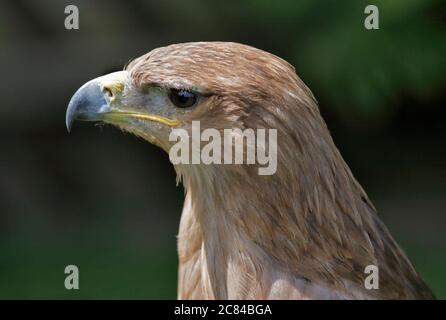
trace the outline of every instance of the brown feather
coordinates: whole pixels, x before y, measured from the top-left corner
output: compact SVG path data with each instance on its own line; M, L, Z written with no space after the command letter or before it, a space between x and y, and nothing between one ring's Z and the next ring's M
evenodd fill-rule
M276 175L258 176L256 166L238 165L177 165L176 169L187 193L178 235L179 267L178 297L182 299L214 298L259 299L269 298L318 299L366 298L371 299L431 299L433 295L388 231L362 188L353 176L336 147L320 114L313 94L297 76L293 67L285 61L269 53L242 44L219 42L179 44L157 49L133 61L128 67L136 86L158 85L164 87L181 86L195 89L208 97L197 109L185 116L183 121L201 120L201 129L210 128L273 128L278 130L278 162ZM380 290L364 289L365 267L371 264L379 266Z

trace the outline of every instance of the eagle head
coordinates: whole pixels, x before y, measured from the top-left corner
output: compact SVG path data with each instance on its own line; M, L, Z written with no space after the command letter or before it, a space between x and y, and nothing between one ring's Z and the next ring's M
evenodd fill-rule
M272 176L262 176L253 171L258 164L225 166L194 164L178 164L175 168L187 191L178 238L178 247L180 264L179 297L186 298L308 298L323 297L352 298L397 298L432 297L431 293L377 215L375 209L339 153L319 112L316 100L289 63L274 55L246 45L223 42L199 42L172 45L156 49L132 61L124 70L96 78L83 85L72 97L66 113L66 125L69 130L74 120L104 122L137 135L169 152L175 145L170 136L174 129L182 129L191 134L194 121L199 121L201 130L212 129L222 132L226 129L277 129L277 170ZM364 290L364 268L372 264L379 267L380 290L375 292Z

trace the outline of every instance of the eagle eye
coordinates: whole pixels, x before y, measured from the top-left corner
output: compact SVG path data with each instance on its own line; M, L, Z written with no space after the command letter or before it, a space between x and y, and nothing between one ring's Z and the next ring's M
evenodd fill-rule
M169 98L173 104L177 107L181 108L185 108L193 106L196 102L197 100L197 95L194 93L190 91L183 89L177 89L171 88L169 94Z

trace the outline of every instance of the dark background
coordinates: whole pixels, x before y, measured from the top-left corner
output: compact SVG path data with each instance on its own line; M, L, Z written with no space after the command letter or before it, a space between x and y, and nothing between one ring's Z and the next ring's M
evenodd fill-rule
M342 154L378 209L382 218L439 298L446 298L446 200L445 103L446 12L444 1L425 0L357 1L302 0L298 1L106 1L16 1L0 1L0 298L176 298L176 237L183 199L182 186L175 187L175 174L166 154L152 145L114 129L76 123L72 135L66 132L64 120L66 107L71 96L79 86L91 78L120 69L130 60L157 47L178 42L220 40L246 43L276 54L291 62L318 99L321 111ZM368 31L363 26L365 4L376 4L380 10L380 30ZM64 288L64 267L71 263L80 268L80 290L70 292ZM67 4L76 4L80 12L80 30L64 29L64 9Z

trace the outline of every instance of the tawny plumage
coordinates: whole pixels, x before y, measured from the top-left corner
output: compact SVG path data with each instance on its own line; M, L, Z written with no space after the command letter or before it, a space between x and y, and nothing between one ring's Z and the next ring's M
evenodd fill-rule
M432 299L433 295L377 215L375 209L336 148L311 92L299 78L290 64L271 54L242 44L219 42L199 42L173 45L156 49L130 63L125 70L92 80L81 88L73 97L67 111L68 128L74 119L101 121L112 124L156 144L168 152L174 143L167 138L174 127L190 130L192 121L200 121L201 129L214 128L221 131L228 128L277 128L277 172L272 175L258 175L257 165L178 164L174 167L187 192L178 235L179 270L178 299ZM177 108L169 97L173 89L186 90L195 94L196 102L188 108ZM365 289L364 282L367 274L363 271L369 264L379 267L379 289Z

